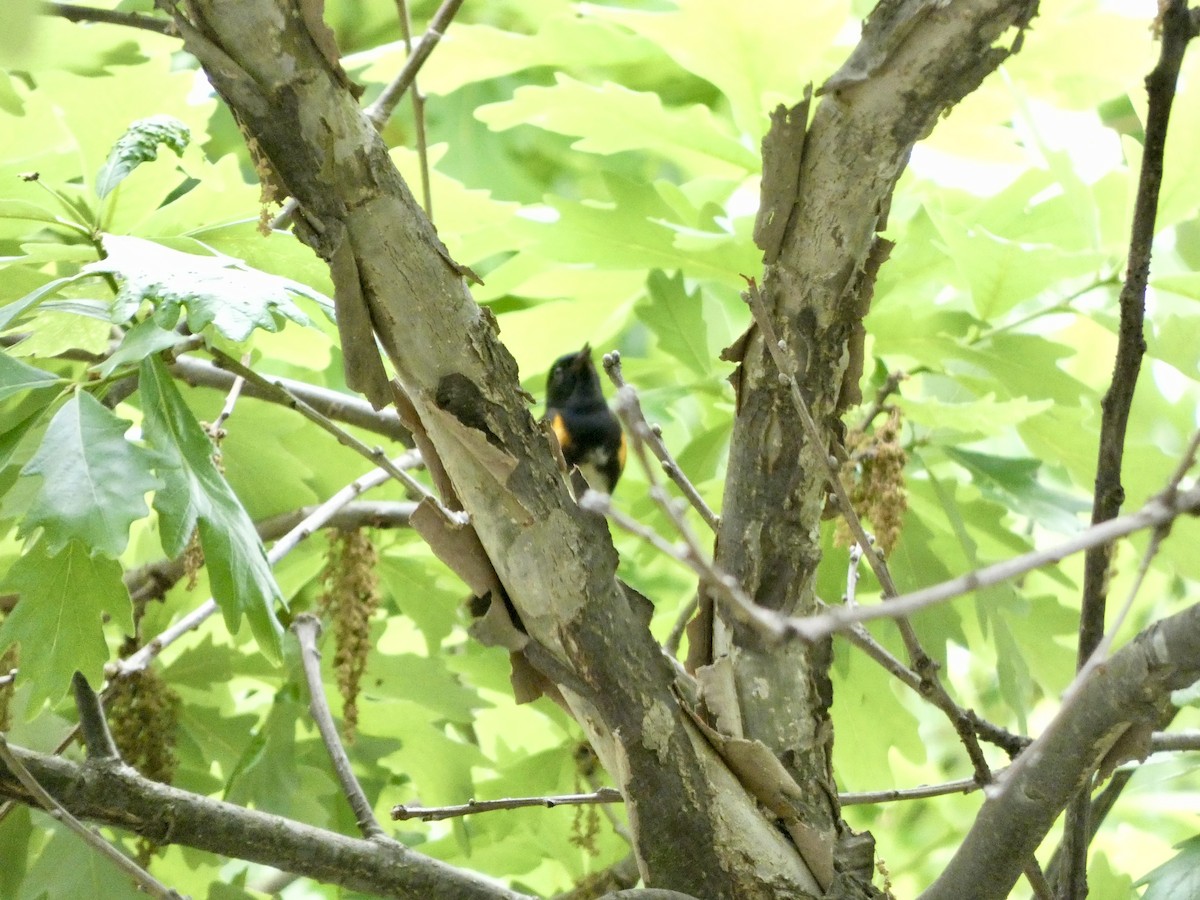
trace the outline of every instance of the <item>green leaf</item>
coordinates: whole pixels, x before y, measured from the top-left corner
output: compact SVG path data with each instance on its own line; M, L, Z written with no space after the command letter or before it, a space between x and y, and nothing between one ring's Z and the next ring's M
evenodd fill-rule
M972 481L985 495L1007 506L1014 512L1028 517L1043 526L1065 533L1075 532L1079 525L1078 514L1090 509L1090 504L1082 499L1044 485L1037 478L1043 463L1034 459L1004 457L970 451L954 446L947 445L942 447L947 456L964 467L972 475Z
M109 617L127 633L133 633L132 609L119 564L103 557L92 557L85 546L72 540L60 554L49 554L45 541L38 541L18 559L2 583L3 588L20 594L20 600L0 626L0 648L18 641L23 647L19 680L31 689L29 710L37 711L44 700L56 701L65 693L76 670L81 671L94 687L103 681L103 667L110 657L101 624Z
M30 390L51 385L62 380L41 369L24 364L0 350L0 400L26 390Z
M905 397L903 404L905 415L912 423L926 427L933 431L947 431L964 435L977 436L999 434L1054 407L1051 400L1034 401L1023 398L998 401L993 393L982 397L969 398L967 402L949 402L936 398L920 399Z
M701 377L708 375L712 368L712 360L708 352L706 327L700 290L687 293L681 271L670 277L659 270L653 270L648 279L649 299L635 307L638 317L654 331L661 348Z
M419 704L445 720L467 724L473 721L476 709L492 705L485 701L473 690L465 686L455 674L447 671L445 663L440 657L427 657L409 653L391 654L376 650L367 658L366 681L375 685L372 695L403 700Z
M64 287L73 282L79 280L80 274L69 277L56 279L43 285L37 289L21 298L0 308L0 329L7 328L23 314L49 296L59 291Z
M712 172L715 162L720 171L730 174L756 172L761 165L758 156L722 126L709 108L698 103L684 109L665 108L657 93L632 90L610 82L594 87L558 72L554 87L527 86L516 89L511 100L481 107L475 116L496 131L528 124L580 139L572 147L583 152L613 154L629 150L657 152L679 163L694 163L703 171Z
M55 823L50 841L40 849L29 873L22 897L56 896L67 897L102 897L108 900L140 900L146 896L125 873L100 853L82 852L79 836L66 827Z
M260 539L249 516L213 461L214 447L183 400L161 361L151 356L140 365L140 386L143 397L145 437L167 462L158 469L166 485L155 495L154 506L160 517L163 546L170 557L183 552L194 530L198 527L214 599L221 606L229 631L236 631L244 614L263 652L275 662L280 658L282 629L275 614L274 603L283 600Z
M1148 885L1147 889L1142 896L1142 900L1195 900L1200 897L1200 836L1195 836L1176 845L1180 852L1175 857L1153 870L1136 882L1135 886Z
M624 24L638 35L651 40L680 65L718 87L741 131L760 136L766 115L776 102L794 102L802 95L807 82L828 73L845 52L836 35L845 23L845 12L838 3L801 4L783 0L757 0L752 17L746 15L742 6L718 0L694 0L672 5L661 11L644 9L641 5L617 6L591 5L590 12L595 16Z
M151 319L147 319L140 322L126 332L119 346L98 368L100 375L107 378L119 367L127 363L139 362L149 356L187 340L186 336L177 331L164 329Z
M180 156L190 141L190 130L184 123L170 116L158 115L133 122L122 137L114 144L105 163L97 174L95 188L96 195L102 200L139 165L156 159L159 144L163 144Z
M531 34L521 34L487 25L459 21L440 43L438 51L422 69L421 87L430 94L449 94L468 84L501 77L533 67L547 66L557 71L607 65L640 65L650 56L662 58L652 43L622 28L581 15L575 4L558 17L539 16L538 27ZM363 76L386 80L392 77L390 54L381 54Z
M69 542L78 542L93 552L115 558L125 550L131 523L149 513L142 496L160 485L150 472L153 456L124 438L129 422L116 416L85 391L79 392L58 410L48 426L37 452L21 471L22 477L42 476L40 487L17 533L27 535L40 526L44 530L48 553L57 553Z
M102 239L107 258L84 267L85 273L113 275L122 283L113 307L113 321L124 322L131 318L144 301L154 304L157 323L164 328L173 328L181 307L187 307L187 323L192 332L199 332L210 324L231 341L244 341L256 327L271 332L279 331L284 318L306 325L309 318L291 301L289 293L309 297L320 303L329 303L329 299L298 282L249 269L230 256L205 257L171 250L157 243L133 237L107 235Z

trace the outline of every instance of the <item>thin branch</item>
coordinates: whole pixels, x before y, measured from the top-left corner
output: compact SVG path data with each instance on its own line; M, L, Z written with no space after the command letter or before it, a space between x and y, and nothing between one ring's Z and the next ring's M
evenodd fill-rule
M82 674L77 670L72 677L72 687L79 718L79 728L83 735L88 759L92 761L119 761L121 757L108 726L100 698Z
M387 481L391 474L381 468L367 473L340 490L282 537L268 552L268 563L273 567L302 541L324 526L335 513L362 493ZM190 613L176 622L132 655L113 664L111 677L116 677L145 669L165 648L190 631L195 629L219 609L214 599L210 598Z
M378 130L382 128L426 61L435 48L462 5L463 0L444 0L429 22L421 39L410 53L405 64L394 79L364 112Z
M240 363L216 347L210 346L210 351L220 366L257 385L260 390L270 393L333 436L340 443L369 460L394 478L419 497L426 498L450 520L459 521L454 513L444 508L438 499L432 495L428 489L405 471L391 462L380 447L371 448L303 401L292 395L279 382L273 382Z
M414 76L411 85L411 100L413 111L416 149L418 157L422 191L423 207L430 221L434 221L432 203L428 156L425 110L425 99L418 86ZM407 0L396 0L397 8L406 54L411 58L413 50L411 21Z
M608 495L588 489L579 500L579 507L605 516L619 527L640 538L693 571L705 585L712 589L718 598L726 602L732 614L740 620L757 628L769 639L781 639L786 633L786 623L783 617L756 604L729 574L718 570L706 556L680 511L667 497L659 481L647 449L647 437L651 432L644 418L634 412L638 408L636 394L631 387L625 386L618 391L615 410L623 425L629 445L647 477L650 496L665 513L683 539L683 547L676 547L652 530L616 509Z
M628 387L633 399L630 415L645 426L643 433L648 447L661 463L663 470L678 487L683 495L711 529L715 532L719 525L719 517L708 505L674 459L662 438L660 428L649 423L645 418L635 389L628 385L623 377L620 355L616 350L603 356L603 366L610 379L619 391Z
M699 607L699 596L694 596L680 611L663 645L667 654L673 658L678 654L679 648L688 623L696 613Z
M862 624L855 624L841 633L845 639L924 699L926 695L925 682L919 674L908 667L874 639ZM1031 743L1031 739L1011 732L982 718L972 710L955 704L949 715L953 722L966 721L978 737L1002 749L1012 759Z
M143 890L152 896L172 900L181 900L181 895L161 883L135 862L105 840L96 832L82 823L51 795L18 756L13 753L4 734L0 732L0 760L28 792L31 798L53 818L78 835L88 846L109 860Z
M788 623L783 617L754 603L728 574L719 571L702 556L694 556L686 547L677 548L656 532L621 512L612 505L611 496L588 489L579 500L580 508L606 516L611 522L688 568L721 599L727 602L736 617L760 629L767 638L782 639L787 633Z
M322 527L348 530L365 527L381 529L407 527L411 515L417 504L409 501L359 501L346 504L325 521ZM138 603L162 597L187 574L187 566L183 555L173 559L160 560L126 573L124 582L133 602ZM274 541L284 536L319 508L316 504L274 515L255 524L256 531L264 542ZM409 451L394 462L404 468L415 467L422 462L416 451Z
M857 792L843 792L838 795L839 805L846 806L876 804L925 799L953 794L967 794L979 790L981 786L974 777L930 785L923 785L912 788ZM995 773L996 777L1002 777L1003 769Z
M1143 154L1131 227L1126 277L1119 296L1120 320L1117 346L1110 385L1103 399L1092 517L1093 526L1116 518L1125 499L1122 472L1127 425L1146 345L1144 333L1145 305L1169 120L1184 54L1194 31L1186 0L1166 0L1158 5L1161 34L1160 58L1146 79L1148 102ZM1089 549L1085 557L1076 667L1083 670L1101 642L1105 627L1109 571L1112 559L1111 545L1099 545ZM1087 851L1091 829L1088 823L1090 799L1082 790L1067 810L1062 845L1064 864L1058 886L1061 895L1087 896Z
M292 399L299 400L331 419L373 432L409 447L413 444L411 435L401 422L395 410L390 408L377 411L361 397L277 376L269 376L269 381L286 392L286 397L273 390L265 390L256 384L246 383L243 390L245 396L282 404L293 409ZM214 363L191 356L179 355L169 368L173 375L190 385L227 390L238 376L221 368Z
M320 619L308 613L302 613L296 617L291 626L300 646L302 666L310 695L309 710L328 753L335 773L354 815L359 828L365 838L390 841L374 816L372 806L356 777L326 700L320 668L320 652L316 644L321 628Z
M893 371L888 373L887 377L876 393L871 405L863 414L856 429L864 432L880 414L891 407L887 402L891 395L897 392L901 383L909 377L905 371Z
M615 788L603 787L592 793L536 797L510 798L483 801L471 800L464 804L440 807L428 807L401 805L394 806L390 814L394 821L418 819L422 821L438 821L477 813L533 807L553 808L559 806L621 803L623 799L621 792Z
M453 897L457 900L531 900L526 896L489 879L424 856L395 842L363 840L154 782L123 766L90 766L12 746L7 766L0 766L0 793L29 803L28 788L15 782L18 767L26 770L75 817L136 833L156 843L172 843L285 870L364 894L408 900L427 900L431 897Z
M238 374L234 379L227 393L226 400L220 412L212 425L212 431L218 436L224 424L232 415L237 402L243 390L245 379ZM246 365L249 361L249 353L243 357L242 364Z
M1192 35L1186 0L1170 0L1159 7L1162 30L1160 58L1146 80L1148 104L1143 157L1131 228L1126 279L1119 297L1120 319L1117 348L1110 386L1103 400L1092 525L1115 518L1124 500L1121 473L1127 424L1145 348L1144 325L1145 303L1169 119L1184 53ZM1086 558L1077 665L1082 666L1100 641L1104 630L1107 575L1111 559L1110 547L1100 546L1090 549Z
M846 581L846 591L843 599L846 606L852 608L857 606L857 587L859 579L859 569L862 556L862 546L856 542L849 548Z
M139 13L95 8L73 4L52 2L41 3L42 14L59 16L73 22L93 22L118 25L145 30L172 37L178 37L178 31L172 21Z
M815 616L792 620L791 629L804 640L820 640L855 623L909 615L960 596L1013 579L1072 555L1138 531L1158 527L1184 514L1200 515L1200 485L1166 498L1160 495L1152 498L1138 512L1091 527L1050 548L1034 551L932 586L903 595L873 606L830 610Z

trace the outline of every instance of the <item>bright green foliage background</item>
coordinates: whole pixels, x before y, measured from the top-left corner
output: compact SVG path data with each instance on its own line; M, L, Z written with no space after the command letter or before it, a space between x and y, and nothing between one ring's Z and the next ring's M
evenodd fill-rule
M193 590L181 584L144 610L145 640L214 593L224 612L162 655L161 674L182 698L177 786L355 833L308 715L293 646L278 624L315 603L327 540L318 534L270 569L251 522L327 499L370 465L288 410L243 397L228 421L218 467L200 423L215 420L225 396L176 384L157 354L180 343L177 321L261 371L344 389L324 265L287 233L259 234L259 198L239 132L172 39L113 27L29 16L29 41L0 46L0 329L12 337L0 349L0 589L23 597L0 627L0 645L23 644L10 741L45 750L57 744L74 712L63 696L75 668L98 686L132 620L122 573L182 551L197 524L208 562ZM719 0L616 4L502 0L466 6L419 78L428 101L434 221L453 254L485 277L474 296L493 310L531 391L539 395L551 360L586 343L621 350L627 375L682 466L714 507L720 503L733 398L719 354L748 324L738 290L762 265L750 234L758 199L759 145L770 109L830 74L850 50L865 3L764 0L747 9ZM910 509L891 567L902 589L917 588L1061 539L1087 520L1102 396L1111 370L1119 283L1140 151L1143 79L1157 52L1147 31L1151 9L1083 1L1046 7L1018 56L961 104L916 151L890 211L888 237L897 242L870 313L865 397L899 369ZM588 790L573 760L581 731L552 703L512 704L506 653L482 648L466 635L462 587L408 531L375 532L383 597L352 757L382 817L394 805ZM1161 489L1196 423L1200 321L1200 54L1190 54L1173 116L1147 324L1148 351L1130 426L1124 475L1129 510ZM1075 559L923 614L915 624L960 701L1012 730L1037 734L1072 675L1081 560ZM845 791L901 787L967 776L970 768L947 722L864 657L835 643L836 776ZM561 890L627 852L605 820L590 847L573 842L590 815L562 808L497 813L437 824L401 823L398 836L426 852L539 892ZM1179 877L1171 845L1193 835L1200 784L1184 758L1151 757L1098 837L1092 896L1134 897L1133 879ZM0 822L0 897L130 895L110 869L72 844L73 839L20 810ZM898 896L911 896L938 873L981 801L974 795L846 810L850 822L873 830ZM351 75L374 95L404 61L392 2L326 0ZM1123 631L1124 637L1197 596L1200 528L1177 522ZM250 897L261 871L172 846L152 864L160 879L195 896ZM672 561L619 534L623 577L656 602L655 630L664 637L695 585ZM384 132L402 172L417 185L411 110L405 103ZM670 531L631 470L617 493L618 504L664 534ZM845 592L846 551L829 545L818 590L831 603ZM1121 547L1110 596L1122 600L1145 537ZM136 373L140 387L111 408L103 403ZM414 4L419 26L436 4ZM897 650L892 627L872 629ZM401 499L389 485L371 496Z

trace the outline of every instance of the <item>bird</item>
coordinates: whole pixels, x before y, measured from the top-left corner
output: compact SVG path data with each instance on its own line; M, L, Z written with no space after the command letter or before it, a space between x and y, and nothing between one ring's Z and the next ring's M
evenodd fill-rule
M594 364L590 344L585 344L582 350L559 357L550 368L547 382L545 414L543 420L549 424L557 437L565 462L577 468L593 490L611 494L622 473L626 458L625 437L618 419L604 398L598 373Z

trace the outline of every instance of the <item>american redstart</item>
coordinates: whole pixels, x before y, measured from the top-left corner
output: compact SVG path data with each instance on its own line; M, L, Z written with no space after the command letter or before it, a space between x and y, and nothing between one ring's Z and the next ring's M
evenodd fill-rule
M567 464L578 468L590 486L595 490L611 493L621 475L626 459L625 439L619 421L608 405L602 393L600 380L592 358L590 345L585 345L580 351L562 356L552 365L548 377L545 420L552 426Z

